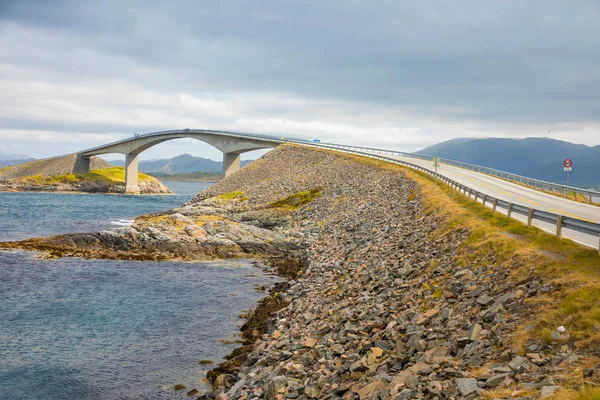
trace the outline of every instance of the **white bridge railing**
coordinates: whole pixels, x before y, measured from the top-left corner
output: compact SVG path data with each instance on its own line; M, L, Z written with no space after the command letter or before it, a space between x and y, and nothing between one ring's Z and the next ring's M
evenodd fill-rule
M406 166L436 177L461 193L492 208L495 213L498 208L506 209L507 218L514 218L519 215L526 218L527 223L530 228L535 220L552 224L556 227L553 231L558 238L562 237L563 227L571 230L598 238L598 251L600 255L600 224L532 208L514 203L479 192L465 185L452 180L440 174L418 165L384 156L390 154L424 160L433 161L434 156L421 155L390 150L319 142L293 137L219 130L205 130L185 129L134 135L134 138L126 139L110 144L110 145L149 136L183 132L212 134L251 139L273 143L293 143L345 152L382 160L392 163ZM524 185L568 196L571 192L588 197L591 203L594 197L600 198L600 192L596 191L542 181L494 169L442 158L440 162L449 165L490 175ZM83 151L82 153L102 148L109 145Z
M552 232L560 239L564 228L598 238L598 251L600 255L600 224L545 211L510 202L475 190L465 185L455 181L422 166L388 157L382 154L392 154L424 160L433 161L434 157L388 150L310 141L305 139L280 136L222 131L218 131L231 136L235 136L287 143L294 143L322 148L326 148L348 153L355 154L409 167L423 172L437 178L469 198L473 197L475 201L479 201L485 206L491 207L493 212L504 209L508 218L515 218L520 215L526 217L527 225L531 228L535 220L552 224L556 227ZM556 184L525 177L493 169L446 159L439 159L443 163L491 175L503 179L536 187L544 188L559 189L584 195L589 197L591 202L593 197L600 197L600 192Z

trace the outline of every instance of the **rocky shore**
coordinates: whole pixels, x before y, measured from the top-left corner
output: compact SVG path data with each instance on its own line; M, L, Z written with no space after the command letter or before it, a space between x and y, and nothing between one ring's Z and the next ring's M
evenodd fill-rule
M7 192L46 192L69 193L96 193L125 194L125 185L120 183L110 183L99 181L86 181L38 183L24 179L11 179L9 180L0 180L0 191ZM144 181L139 181L140 194L173 194L168 188L161 183L158 179L151 178Z
M446 227L444 218L426 207L420 185L405 175L401 169L344 155L292 146L282 146L208 189L180 208L138 218L133 226L99 233L66 235L1 244L5 248L42 249L56 255L143 259L199 259L243 257L263 258L289 280L277 285L248 318L243 330L244 344L208 375L214 390L198 398L237 399L295 399L528 398L547 397L573 382L573 373L592 381L598 373L592 365L582 371L580 354L565 328L550 332L548 340L528 339L523 344L514 338L539 306L535 300L556 289L551 281L532 272L517 278L508 269L498 267L493 251L466 264L458 261L458 251L470 238L466 227Z
M17 192L105 193L120 194L125 193L124 177L125 173L123 168L113 167L107 162L97 157L91 157L88 165L77 153L64 156L33 161L0 169L0 191ZM172 194L172 192L157 179L140 173L138 181L141 194Z

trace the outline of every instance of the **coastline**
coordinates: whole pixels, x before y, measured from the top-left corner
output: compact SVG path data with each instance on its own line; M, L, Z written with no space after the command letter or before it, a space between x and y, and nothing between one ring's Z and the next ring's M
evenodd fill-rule
M33 190L27 189L7 189L0 186L0 193L34 193L57 194L79 194L92 195L96 194L117 195L125 195L125 192L92 192L88 191L66 190L42 189ZM176 193L140 193L139 195L160 195L169 196L176 195Z
M38 184L22 182L0 182L0 192L15 193L27 192L38 193L58 193L65 194L69 193L80 194L125 194L125 186L122 184L108 184L101 182L82 182L47 184ZM176 194L171 191L157 179L152 178L152 181L140 182L140 186L142 190L139 195L171 195Z
M473 399L487 391L508 390L524 397L570 385L561 375L564 368L573 368L588 354L562 333L547 343L530 329L526 335L523 331L526 320L535 319L545 298L560 288L547 276L533 269L517 252L504 261L492 241L477 247L480 235L471 240L471 227L452 221L452 214L462 215L460 209L449 211L433 202L443 189L428 189L428 183L414 173L384 163L318 150L282 146L243 170L205 190L180 208L137 218L134 225L109 234L72 234L10 244L16 247L41 247L64 254L86 252L91 257L132 256L157 260L199 260L203 257L226 258L249 258L277 269L277 262L294 266L277 272L288 280L276 284L249 315L241 331L245 342L207 375L214 391L199 395L202 399L265 398L389 398L425 395Z

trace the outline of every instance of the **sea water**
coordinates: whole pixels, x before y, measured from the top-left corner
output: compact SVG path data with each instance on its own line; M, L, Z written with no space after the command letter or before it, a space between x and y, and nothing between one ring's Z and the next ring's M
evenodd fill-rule
M255 287L275 280L251 265L248 260L207 263L118 261L69 258L42 261L35 252L0 252L0 399L183 399L188 389L208 389L202 381L209 366L200 365L197 361L207 359L218 362L239 344L233 343L243 321L238 316L256 304L261 295ZM167 182L179 193L175 196L133 196L26 193L0 193L0 240L13 240L56 233L108 229L142 214L172 208L190 199L201 188L196 184ZM173 390L174 384L185 384L186 390Z

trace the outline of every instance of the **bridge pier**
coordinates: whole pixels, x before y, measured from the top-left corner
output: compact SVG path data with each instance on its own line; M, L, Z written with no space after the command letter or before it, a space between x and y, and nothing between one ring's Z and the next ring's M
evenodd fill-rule
M224 177L227 177L241 169L240 154L242 153L234 152L228 153L223 153L223 171Z
M80 155L82 154L77 154L75 164L73 171L73 173L85 173L89 172L90 168L91 161L91 157L87 157Z
M140 189L138 185L138 153L127 153L126 156L125 169L126 167L125 182L126 186L125 193L128 194L140 194Z

